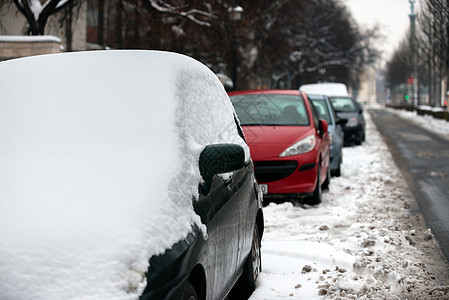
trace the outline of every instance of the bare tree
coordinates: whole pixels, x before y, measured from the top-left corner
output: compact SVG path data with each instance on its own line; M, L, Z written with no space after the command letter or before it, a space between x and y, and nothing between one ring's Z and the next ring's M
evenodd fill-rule
M264 57L263 61L269 61L273 77L273 84L275 88L281 78L288 81L286 86L298 88L299 84L321 80L346 82L351 85L362 71L363 67L374 62L377 56L377 52L372 45L372 41L377 38L378 29L374 28L363 32L355 25L349 12L344 5L337 1L330 1L318 0L305 2L289 1L278 2L280 8L274 11L272 16L264 18L269 20L264 27L264 33L259 53ZM260 65L260 71L266 70L266 64Z
M211 4L205 4L204 6L206 10L198 8L194 5L189 4L193 1L181 1L178 5L174 5L162 0L143 0L144 4L145 4L151 9L153 9L161 13L165 13L182 17L187 19L201 26L205 26L210 27L211 25L208 20L215 18L215 17L211 10Z
M42 0L44 1L36 0L13 0L15 5L18 9L25 17L29 25L28 34L31 35L43 35L46 24L49 16L62 9L67 5L76 0ZM1 6L6 5L6 1L3 0L0 4Z
M423 0L421 4L421 9L418 16L419 32L418 36L420 57L420 62L424 69L426 76L421 78L421 85L425 85L429 92L429 105L439 105L442 97L441 90L441 85L442 79L446 79L446 90L448 85L449 51L449 0Z
M411 52L409 40L409 36L407 36L399 45L395 52L393 54L388 63L387 73L386 76L388 81L392 87L399 86L406 83L407 77L413 72L413 67L410 63Z

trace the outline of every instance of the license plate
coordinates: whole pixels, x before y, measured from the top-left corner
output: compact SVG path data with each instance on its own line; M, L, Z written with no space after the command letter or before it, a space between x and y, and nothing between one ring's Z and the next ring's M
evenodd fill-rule
M268 193L268 185L266 184L259 184L259 186L263 194L263 195L267 195Z

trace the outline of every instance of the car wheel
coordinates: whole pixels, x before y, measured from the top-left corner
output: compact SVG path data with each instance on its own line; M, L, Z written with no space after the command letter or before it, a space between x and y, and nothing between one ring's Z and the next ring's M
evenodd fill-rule
M322 194L322 190L320 182L321 171L321 167L319 165L318 170L317 179L317 183L314 191L312 196L308 198L306 203L310 205L316 205L321 203Z
M329 189L329 187L331 179L331 173L330 166L329 164L327 171L327 173L325 181L323 182L322 189Z
M187 282L186 288L184 292L183 299L184 300L198 300L198 298L196 292L194 288L190 282Z
M261 248L259 232L257 225L255 225L253 232L252 242L251 246L251 250L247 258L243 268L243 272L230 294L227 298L234 300L239 299L248 299L254 291L256 286L256 280L261 270Z

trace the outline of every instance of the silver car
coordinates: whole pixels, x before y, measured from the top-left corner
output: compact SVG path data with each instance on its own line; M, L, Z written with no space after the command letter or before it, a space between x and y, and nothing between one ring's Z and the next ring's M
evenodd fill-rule
M330 135L331 139L330 156L330 164L331 174L337 177L341 175L341 164L343 160L343 155L342 151L344 143L344 135L342 127L347 121L346 119L339 119L334 109L328 96L324 95L314 94L308 94L309 98L315 107L319 115L320 119L325 119L328 123L328 131Z

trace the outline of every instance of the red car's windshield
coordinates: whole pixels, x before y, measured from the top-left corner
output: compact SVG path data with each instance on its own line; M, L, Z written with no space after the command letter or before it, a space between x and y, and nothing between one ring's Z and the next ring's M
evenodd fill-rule
M243 94L241 95L232 95L230 98L242 125L246 126L256 125L263 126L309 126L310 122L305 104L302 98L298 95L270 94Z

